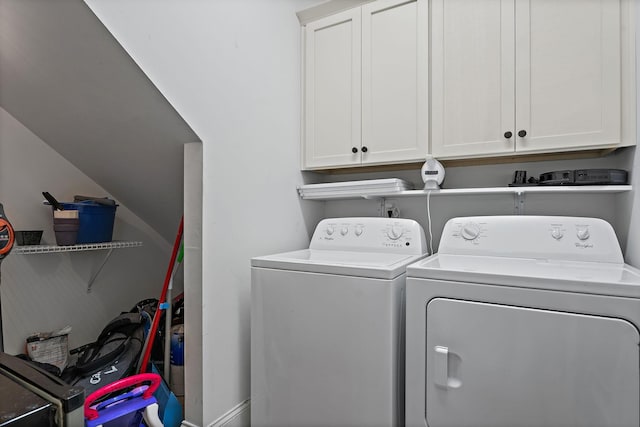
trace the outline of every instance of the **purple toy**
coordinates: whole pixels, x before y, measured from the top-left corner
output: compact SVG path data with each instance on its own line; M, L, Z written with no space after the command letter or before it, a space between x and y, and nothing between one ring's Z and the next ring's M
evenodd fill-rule
M99 389L88 396L84 403L85 423L86 427L94 427L107 426L112 427L137 426L162 427L163 425L158 416L158 405L153 395L161 382L161 377L157 374L139 374L118 380ZM137 384L138 386L124 393L95 404L93 403L105 396L125 389L129 389ZM149 381L151 385L140 385ZM145 424L142 423L143 417Z

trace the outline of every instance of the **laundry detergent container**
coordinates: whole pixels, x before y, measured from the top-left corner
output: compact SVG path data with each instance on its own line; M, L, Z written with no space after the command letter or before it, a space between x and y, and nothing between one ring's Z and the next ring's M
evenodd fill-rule
M65 210L77 210L80 222L76 243L79 244L108 242L112 241L113 229L116 209L118 205L107 205L91 201L84 201L72 203L60 203Z

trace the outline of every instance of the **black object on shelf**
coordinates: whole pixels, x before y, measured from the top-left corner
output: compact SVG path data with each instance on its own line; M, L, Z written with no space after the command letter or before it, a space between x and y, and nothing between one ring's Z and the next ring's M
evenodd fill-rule
M514 176L513 184L523 184L526 182L527 172L522 170L516 170Z
M579 169L574 171L574 184L577 185L624 185L628 183L628 173L626 170L616 169Z
M48 202L57 210L64 210L64 207L48 192L42 192L43 195Z
M526 177L526 171L515 171L513 183L509 184L509 187L520 187L540 185L543 186L577 186L600 185L626 185L628 182L628 171L620 169L578 169L576 170L561 170L542 173L538 179L531 177L527 180Z
M574 170L561 170L557 171L547 172L540 175L540 185L570 185L574 183Z
M43 230L15 230L15 236L17 245L21 246L30 245L39 245L41 241L42 233L43 235Z
M527 171L517 170L514 175L514 179L512 183L507 186L512 187L526 187L535 186L539 185L539 180L534 177L530 177L527 181Z
M575 170L566 170L547 172L540 175L540 185L625 185L628 181L628 171L619 169L579 169Z

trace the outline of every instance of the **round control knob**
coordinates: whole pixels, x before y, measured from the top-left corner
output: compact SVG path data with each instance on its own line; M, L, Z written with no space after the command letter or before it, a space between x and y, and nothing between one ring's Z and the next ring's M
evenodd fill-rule
M580 227L578 228L577 229L577 235L578 239L583 240L587 240L590 236L589 229L586 227Z
M477 238L479 236L480 232L480 228L478 224L474 223L468 223L464 224L461 230L461 236L466 240L473 240Z
M553 228L551 234L554 239L558 240L562 239L563 235L563 233L561 229L559 228Z
M348 228L346 227L342 227L340 231L340 233L343 237L344 236L348 234Z
M331 236L334 232L335 231L333 227L334 226L328 226L325 231L327 235Z
M364 230L362 226L361 225L357 225L354 232L355 232L355 235L358 236L362 235L362 234Z
M387 232L387 236L392 240L396 240L400 238L404 233L404 232L401 227L396 226L392 226Z

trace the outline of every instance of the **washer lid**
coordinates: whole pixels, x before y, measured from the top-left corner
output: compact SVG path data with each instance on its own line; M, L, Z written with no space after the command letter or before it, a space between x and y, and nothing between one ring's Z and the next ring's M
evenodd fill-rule
M373 278L386 279L392 279L406 272L406 266L421 259L423 255L413 255L375 252L322 250L318 249L307 249L273 255L253 258L250 264L254 267L320 273Z
M640 298L640 270L625 264L592 262L558 261L542 259L511 258L501 257L437 254L411 265L407 269L407 277L445 280L449 281L555 290L560 291Z

